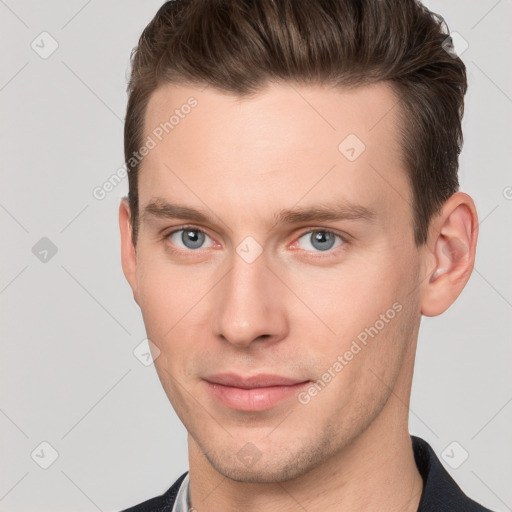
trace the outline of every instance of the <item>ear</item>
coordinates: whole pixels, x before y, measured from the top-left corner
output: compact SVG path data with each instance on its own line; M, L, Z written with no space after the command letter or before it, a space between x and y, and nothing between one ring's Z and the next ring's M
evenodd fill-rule
M134 299L139 305L137 294L137 277L136 272L137 268L137 264L135 247L133 243L133 234L131 212L127 198L125 196L121 201L119 208L119 223L121 238L121 259L123 272L132 290Z
M470 196L461 192L456 192L444 204L440 214L433 219L427 242L425 246L426 256L426 261L430 262L429 277L422 283L421 302L421 313L426 316L435 316L444 312L456 299L462 291L470 276L474 266L478 229L478 220L475 205Z

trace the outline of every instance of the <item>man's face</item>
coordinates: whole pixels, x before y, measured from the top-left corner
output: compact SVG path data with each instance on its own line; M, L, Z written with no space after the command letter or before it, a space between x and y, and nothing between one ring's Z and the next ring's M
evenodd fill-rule
M147 107L144 141L149 135L158 143L143 160L139 181L139 228L135 270L129 281L142 311L148 338L157 346L155 366L168 397L195 445L218 472L235 480L260 482L285 480L301 475L342 451L379 416L381 429L392 428L384 414L392 389L406 401L420 312L417 287L421 277L421 252L415 247L412 218L412 196L401 158L396 121L397 99L385 83L344 92L325 88L275 84L252 98L242 100L215 90L166 85L156 90ZM246 382L248 387L263 386L267 389L240 389L211 385L222 373L243 378L267 374L292 379L296 386L268 388L272 381ZM173 114L179 108L179 120L159 142L153 131ZM189 218L184 212L161 207L165 203L200 211L203 217ZM197 101L196 107L180 109L192 95ZM337 218L321 214L327 208L339 212ZM403 407L401 419L407 420L407 407Z

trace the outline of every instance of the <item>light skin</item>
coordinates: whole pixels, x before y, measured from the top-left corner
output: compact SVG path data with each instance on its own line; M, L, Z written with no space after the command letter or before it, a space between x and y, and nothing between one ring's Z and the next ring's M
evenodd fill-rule
M128 201L122 200L119 210L123 270L141 309L148 337L154 343L155 367L172 406L187 429L192 506L199 512L238 511L417 511L423 483L415 465L408 428L408 410L417 337L421 315L438 316L450 306L463 289L473 269L477 232L477 214L471 197L457 191L432 220L427 244L415 246L411 204L413 199L399 147L395 95L385 83L345 91L323 87L273 83L252 97L243 99L211 89L167 84L153 92L146 114L144 138L192 95L199 104L143 159L139 180L139 232L135 250ZM220 403L208 392L204 377L229 371L240 375L275 374L316 382L350 348L353 341L398 302L401 308L346 364L306 405L293 396L264 411L237 410ZM327 206L344 205L341 218L278 217L285 211ZM203 218L170 217L157 214L163 201L203 212ZM352 162L337 147L350 134L355 134L367 148ZM249 235L261 246L262 253L250 264L236 249ZM260 458L248 465L241 456L249 445ZM334 244L328 248L310 237L312 232L330 240ZM200 249L192 244L204 232Z

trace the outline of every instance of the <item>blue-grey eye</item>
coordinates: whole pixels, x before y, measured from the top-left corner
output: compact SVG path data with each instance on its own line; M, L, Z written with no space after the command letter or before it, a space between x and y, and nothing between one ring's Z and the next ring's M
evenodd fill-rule
M344 244L342 239L338 234L323 230L319 230L306 233L299 238L298 241L305 240L305 246L301 246L302 249L309 251L320 251L324 252Z
M173 244L180 248L185 249L198 249L202 247L206 239L211 239L204 232L197 229L184 228L179 230L175 231L169 235L169 238Z

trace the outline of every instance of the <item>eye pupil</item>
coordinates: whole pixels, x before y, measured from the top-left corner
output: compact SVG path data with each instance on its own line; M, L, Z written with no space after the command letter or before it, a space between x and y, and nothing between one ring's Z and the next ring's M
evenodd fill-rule
M182 235L182 241L184 245L188 248L195 249L200 247L204 242L205 234L197 230L183 230Z
M325 231L316 231L311 234L311 242L313 246L317 249L322 251L330 249L334 245L335 239L333 234Z

